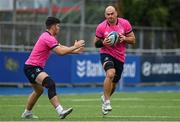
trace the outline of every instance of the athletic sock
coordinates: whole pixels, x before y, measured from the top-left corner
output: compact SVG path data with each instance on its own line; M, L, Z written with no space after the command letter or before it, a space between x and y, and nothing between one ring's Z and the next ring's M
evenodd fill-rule
M110 100L106 100L105 103L110 103Z
M28 112L28 113L32 111L30 110L25 109L24 112Z
M110 99L105 99L105 97L106 96L102 95L103 101L106 102L110 102Z
M59 104L56 108L57 113L60 115L63 110L63 107L60 105Z

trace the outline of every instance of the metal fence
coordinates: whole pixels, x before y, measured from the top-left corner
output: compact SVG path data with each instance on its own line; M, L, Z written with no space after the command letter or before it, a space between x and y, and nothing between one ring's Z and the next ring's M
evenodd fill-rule
M38 39L39 36L45 29L44 23L27 23L19 22L14 23L10 22L0 22L0 50L17 51L29 51L31 50ZM172 29L168 28L146 27L134 27L134 31L136 38L137 43L134 46L128 45L127 49L131 52L151 52L154 50L166 50L172 52L179 52L180 44L179 46L178 40L176 36L176 32ZM93 39L95 35L95 30L97 25L87 25L82 26L79 24L62 24L61 28L61 32L57 35L57 39L63 44L69 46L73 44L75 39L84 39L86 42L86 50L89 51L96 51L96 50L93 45Z

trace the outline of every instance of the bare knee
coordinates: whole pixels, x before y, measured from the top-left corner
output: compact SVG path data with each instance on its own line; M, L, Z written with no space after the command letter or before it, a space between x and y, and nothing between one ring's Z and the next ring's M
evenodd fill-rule
M106 76L108 79L113 79L115 75L115 69L109 69L108 71L107 69Z

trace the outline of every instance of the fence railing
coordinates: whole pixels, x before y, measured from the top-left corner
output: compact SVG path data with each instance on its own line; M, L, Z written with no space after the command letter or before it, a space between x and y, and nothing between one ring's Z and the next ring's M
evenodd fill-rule
M5 50L24 51L30 51L37 40L40 34L41 33L45 30L44 23L24 23L0 22L0 50ZM128 49L129 52L155 52L163 50L161 49L167 50L167 52L175 51L176 52L180 47L180 43L179 43L176 35L176 31L170 28L150 27L134 27L134 31L136 38L136 45L134 46L128 45L127 49ZM63 44L68 45L68 46L73 44L75 39L84 39L86 42L86 47L87 51L96 51L96 50L93 45L93 39L95 35L95 30L97 25L86 25L82 26L79 24L62 24L61 27L61 32L57 35L57 39Z

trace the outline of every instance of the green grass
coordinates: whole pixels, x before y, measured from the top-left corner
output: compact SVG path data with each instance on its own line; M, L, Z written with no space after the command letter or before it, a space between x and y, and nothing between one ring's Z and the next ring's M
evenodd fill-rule
M153 92L149 93L117 93L112 96L111 100L111 104L113 109L108 115L103 118L101 113L101 109L100 94L79 94L69 95L65 94L60 96L62 105L65 107L73 107L74 110L71 115L67 117L64 121L180 121L180 92L164 92L158 93ZM28 96L0 96L0 121L27 121L20 118L21 113L24 111L24 107ZM56 112L51 105L48 100L47 96L41 96L41 97L36 105L33 110L33 113L39 117L39 119L27 120L30 121L59 121L59 119Z

